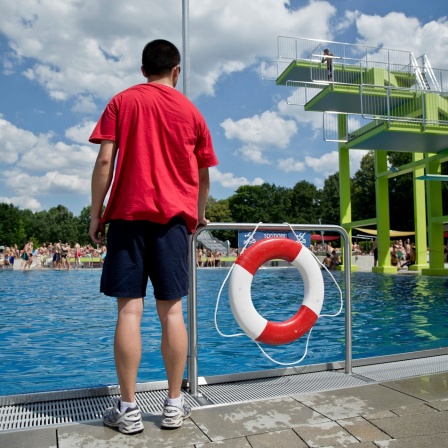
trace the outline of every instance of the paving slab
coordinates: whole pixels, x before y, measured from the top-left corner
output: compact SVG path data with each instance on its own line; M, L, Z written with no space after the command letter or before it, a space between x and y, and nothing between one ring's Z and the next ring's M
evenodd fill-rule
M320 447L323 448L378 448L378 445L377 445L372 442L361 442L359 443L351 443L340 445L335 445L324 447Z
M420 404L421 400L377 384L374 384L365 386L341 389L332 391L327 391L319 393L301 394L294 397L302 403L331 419L335 420L359 416L392 409L400 406Z
M394 440L382 442L376 442L376 446L382 448L445 448L448 446L446 434L436 434L432 435L419 436L410 438L405 438L398 440Z
M117 430L110 428L104 426L101 421L90 423L65 426L58 428L58 436L59 443L58 448L106 448L115 447L138 448L156 447L159 448L176 448L193 447L197 444L209 441L209 440L190 419L185 420L182 427L174 430L161 430L160 425L161 416L157 415L143 415L143 421L145 428L142 433L134 435L126 435L122 434Z
M436 411L438 410L428 404L424 403L426 404L420 404L408 406L400 406L402 407L392 409L391 411L395 414L400 416L418 414L422 414L434 412L438 412Z
M17 448L57 448L57 434L55 426L50 428L42 428L16 431L0 432L0 447L4 448L8 448L12 447Z
M273 448L271 447L280 448L307 448L307 446L300 438L297 433L291 429L287 429L289 430L284 430L249 436L247 438L250 443L250 448Z
M252 435L276 430L287 429L304 424L322 423L330 420L289 397L276 399L216 407L205 408L194 410L191 418L206 435L213 441L218 441L226 439Z
M445 400L441 400L431 401L429 404L430 406L437 410L441 411L448 410L448 399L443 399Z
M364 418L360 417L354 417L354 418L339 420L336 422L340 425L360 441L363 442L379 440L387 440L391 438L388 435L379 429L373 424L368 421Z
M434 413L400 416L393 418L375 420L375 425L395 439L405 438L426 435L444 433L446 442L445 448L448 446L448 411L443 411ZM423 446L430 446L429 444Z
M357 439L335 422L331 421L332 422L324 422L319 424L307 425L302 425L294 430L305 442L309 447L313 448L338 445L357 442Z
M443 399L448 399L448 372L441 373L430 375L424 375L395 381L383 382L381 385L426 401L431 401Z
M204 444L199 444L195 445L195 448L249 448L253 448L245 437L240 437L242 438L239 438L227 440L216 442L211 442Z

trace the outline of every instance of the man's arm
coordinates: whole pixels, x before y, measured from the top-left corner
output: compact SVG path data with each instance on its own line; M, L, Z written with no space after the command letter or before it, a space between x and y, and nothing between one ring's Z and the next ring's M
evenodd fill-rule
M198 225L206 225L210 222L205 218L205 209L206 203L209 193L210 186L209 169L207 168L200 168L199 171L199 183L198 206Z
M92 175L91 190L92 197L91 212L91 218L89 234L92 240L96 243L100 243L104 241L104 223L101 222L101 217L102 209L105 197L108 191L113 177L114 165L117 149L117 144L109 140L103 140L96 160Z

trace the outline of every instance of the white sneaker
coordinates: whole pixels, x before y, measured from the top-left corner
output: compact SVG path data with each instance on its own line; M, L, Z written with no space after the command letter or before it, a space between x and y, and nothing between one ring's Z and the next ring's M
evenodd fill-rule
M168 400L165 399L163 411L163 419L161 423L161 427L165 429L172 429L181 427L184 419L188 418L191 414L191 407L184 402L184 396L181 397L182 403L182 408L174 406L168 404Z
M120 412L121 400L118 400L114 406L107 409L106 410L103 415L103 422L106 426L118 428L119 431L124 434L136 434L142 432L144 428L142 421L141 412L138 407L128 408L122 413Z

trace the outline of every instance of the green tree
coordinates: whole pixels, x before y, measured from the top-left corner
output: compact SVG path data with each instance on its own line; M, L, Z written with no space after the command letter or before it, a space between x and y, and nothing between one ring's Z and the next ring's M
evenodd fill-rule
M239 187L235 194L229 198L229 208L235 222L247 223L250 222L281 223L287 221L289 216L288 214L291 206L291 197L290 190L284 187L278 187L273 184L265 183L259 186L250 186L246 185Z
M21 246L24 244L27 237L23 220L22 219L20 210L12 204L4 203L0 203L0 244L10 246L14 244Z
M396 230L414 230L414 216L413 193L413 177L412 173L406 173L389 179L389 199L390 221L390 228ZM390 152L388 155L389 164L397 168L412 161L412 157L411 153L401 152Z
M336 172L328 177L324 182L324 185L321 191L321 199L319 213L322 224L329 224L340 225L340 205L339 182L339 172Z
M61 241L66 242L70 242L72 243L78 239L78 231L77 220L69 210L65 206L59 205L56 207L51 208L48 212L47 220L49 231L49 242Z
M362 159L360 165L360 169L355 173L352 184L352 221L374 218L376 217L376 208L375 179L374 156L373 151L369 151Z
M90 216L91 206L89 205L82 209L78 218L77 225L77 240L80 245L86 245L90 243L89 231L90 225Z
M290 208L287 212L289 216L287 222L298 224L318 223L318 219L320 206L320 193L315 185L304 180L299 182L295 185L290 193Z
M229 208L229 203L228 199L217 200L211 196L209 196L206 204L206 208L205 212L206 218L210 220L210 222L233 222L232 215ZM226 241L229 240L232 247L236 247L237 243L237 231L228 231L224 230L222 231L212 231L213 235L218 239L222 241Z

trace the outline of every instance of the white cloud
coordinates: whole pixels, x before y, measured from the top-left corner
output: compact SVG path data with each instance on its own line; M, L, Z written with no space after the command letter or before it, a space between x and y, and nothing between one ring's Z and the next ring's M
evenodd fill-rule
M295 160L292 158L289 158L285 159L280 159L278 162L278 166L282 171L287 172L304 172L306 168L305 163L300 161Z
M44 87L52 98L60 100L89 93L98 98L106 99L129 85L144 81L139 72L142 48L148 40L161 37L171 40L181 49L182 4L177 0L165 0L163 6L142 0L131 0L127 2L97 0L94 4L83 2L41 2L37 0L18 0L3 4L0 20L0 30L9 40L13 56L8 57L8 65L4 62L4 68L10 71L17 61L30 61L31 65L25 72L25 76L35 80ZM311 35L324 39L330 37L329 22L336 13L336 8L326 1L312 2L298 10L292 10L284 0L259 0L255 2L200 0L190 0L189 5L190 50L192 63L191 86L193 98L203 93L214 94L216 82L222 75L236 72L255 64L261 55L276 55L276 40L280 29L283 35L296 35L299 29L302 36Z
M278 110L280 115L293 118L297 122L301 128L309 128L312 132L313 139L318 137L322 135L322 113L318 112L313 112L305 111L303 107L294 105L288 104L287 100L281 100L277 105Z
M221 125L225 132L226 139L236 139L242 142L243 146L237 151L242 154L243 158L259 164L266 164L271 163L263 153L274 147L279 148L286 148L297 131L297 124L292 120L286 120L273 111L265 111L261 115L257 115L235 121L230 118L223 121Z
M34 211L39 211L42 207L40 202L36 199L27 195L22 196L8 197L0 197L0 203L5 203L12 204L18 208L27 209Z
M210 169L210 178L212 182L216 182L220 184L226 188L236 189L243 185L260 185L264 183L264 180L258 177L257 177L250 181L245 177L237 177L232 173L223 173L219 171L215 166Z
M271 164L271 161L263 155L262 151L257 147L253 145L244 145L235 152L241 154L243 159L247 161L253 162L257 164Z
M381 46L398 50L412 51L416 57L426 53L433 67L448 69L448 60L440 55L447 54L448 46L448 19L445 17L423 24L416 17L409 17L401 12L392 12L384 16L362 14L356 11L356 25L360 38L358 42L364 45L373 46Z
M335 172L339 170L339 155L338 151L334 151L324 154L319 158L309 156L305 157L305 164L316 172L325 177L327 177Z
M97 123L93 121L85 121L69 128L65 130L65 137L69 139L74 142L82 144L86 144L93 130Z
M3 175L0 179L0 184L4 184L1 190L10 192L3 199L18 206L35 210L40 208L39 196L51 194L80 194L87 195L90 190L90 178L97 154L93 146L73 144L69 144L59 141L53 142L54 137L51 133L47 134L36 135L17 127L0 117L0 155L3 163L10 165L8 169L4 170ZM86 135L91 131L93 124L86 122L67 130L67 135L74 139L87 139Z
M72 111L78 113L93 113L97 112L97 106L92 97L90 96L79 96L76 100L74 106L72 107Z
M229 139L237 139L243 142L263 146L275 146L281 148L286 147L289 143L291 138L297 131L297 126L295 122L291 120L286 120L279 116L276 112L270 111L266 111L259 115L255 115L249 118L244 118L234 122L230 117L221 123L221 127L225 130L225 136Z

